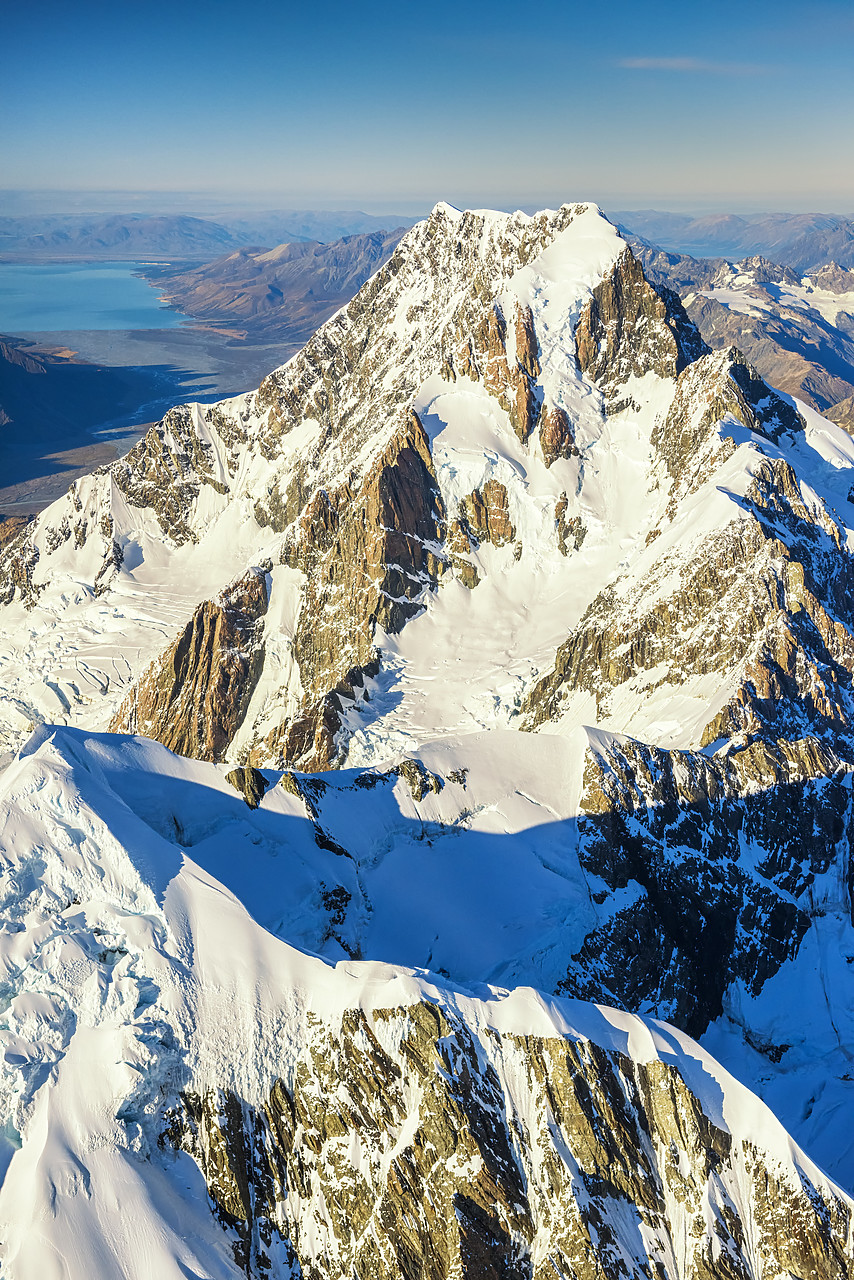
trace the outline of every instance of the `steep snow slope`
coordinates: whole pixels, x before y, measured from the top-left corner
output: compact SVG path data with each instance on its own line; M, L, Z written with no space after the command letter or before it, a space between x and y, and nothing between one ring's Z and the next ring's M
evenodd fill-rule
M662 1277L819 1275L844 1278L854 1262L852 1203L797 1149L770 1112L689 1039L667 1026L580 1002L545 998L530 990L460 989L422 972L348 960L331 965L273 939L166 831L183 816L197 837L228 808L216 768L180 761L154 745L66 731L38 735L3 776L2 1119L8 1165L0 1194L3 1274L11 1280L269 1276L321 1278L406 1275L414 1257L438 1276L478 1267L482 1274L526 1277L658 1274ZM284 865L293 858L285 839L277 850Z
M417 761L399 756L382 767L309 776L265 772L268 787L257 809L249 808L225 768L183 759L148 740L57 729L42 754L58 751L109 790L96 803L110 831L131 812L139 838L176 845L238 898L257 921L282 939L335 961L361 957L442 973L455 983L520 984L620 1003L637 1012L667 1017L704 1033L714 1052L768 1101L797 1140L846 1186L854 1184L854 1149L840 1121L854 1104L849 1068L854 1042L849 891L839 869L845 865L821 828L807 829L817 819L848 828L853 820L850 766L832 782L816 780L812 805L803 796L769 819L764 795L744 799L737 776L715 775L730 797L704 813L705 845L720 851L704 865L691 848L685 812L670 816L665 786L649 796L650 811L660 810L659 828L646 829L642 810L626 820L650 849L650 867L622 851L627 835L602 830L602 795L629 765L632 742L587 730L565 738L496 732L448 737L423 747ZM790 830L769 866L774 822ZM668 864L656 871L656 845L668 842ZM793 860L807 860L801 886L792 881ZM1 835L6 848L18 839L8 826ZM687 757L677 767L686 775L698 765ZM727 846L721 831L737 832Z

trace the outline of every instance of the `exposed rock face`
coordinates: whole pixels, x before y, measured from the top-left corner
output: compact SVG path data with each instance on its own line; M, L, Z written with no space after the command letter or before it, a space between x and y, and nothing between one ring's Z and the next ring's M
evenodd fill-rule
M733 451L732 439L719 433L718 424L729 415L749 430L776 442L784 432L797 433L803 429L803 420L795 410L764 383L735 347L722 354L709 354L690 366L678 380L674 397L665 419L653 429L652 440L671 476L683 483L673 496L681 496L695 488Z
M8 543L20 536L32 519L32 517L22 516L4 516L0 521L0 547L4 546Z
M663 377L675 377L692 361L698 359L706 349L688 318L677 296L668 290L658 291L646 281L641 265L627 248L607 275L594 289L590 300L579 319L575 335L577 359L580 369L603 390L608 413L615 414L626 405L624 384L631 375L640 377L651 371Z
M514 429L523 444L527 442L537 422L541 401L537 380L540 370L537 340L531 308L515 305L515 359L507 351L507 323L500 304L495 302L479 314L474 308L461 314L456 333L456 350L446 355L443 371L453 379L459 374L481 382L507 412Z
M411 410L360 486L347 481L334 491L316 490L282 551L282 561L306 574L303 622L294 639L294 651L306 697L296 722L276 728L267 743L280 751L282 761L309 770L330 767L336 759L334 737L340 725L334 699L353 695L352 684L361 682L373 659L373 634L379 625L392 634L420 609L424 591L435 586L446 564L441 548L444 514L426 434L416 414Z
M815 288L837 293L854 293L854 269L841 267L835 261L829 261L815 269L810 270L808 274L810 282Z
M421 761L410 759L405 759L396 766L394 771L406 779L414 801L421 801L430 791L437 795L442 789L442 780L426 768Z
M111 730L138 732L158 739L178 753L208 760L220 760L244 716L263 664L263 621L268 602L265 570L251 570L216 599L202 603L173 645L159 661L153 664L133 688L112 723Z
M155 513L163 534L179 545L198 538L188 517L193 505L205 484L221 494L227 491L226 478L218 474L212 447L198 432L196 411L190 406L181 406L173 409L134 446L126 456L110 468L110 475L121 493L132 506L151 509Z
M11 538L4 542L2 549L3 554L2 575L0 579L0 604L10 604L17 594L26 607L33 607L37 602L39 594L38 585L34 583L33 575L40 557L39 549L32 543L29 523L14 529Z
M473 590L481 580L478 570L470 558L481 543L490 543L498 548L516 540L516 530L510 516L508 490L502 482L491 476L481 489L476 488L459 503L457 516L449 521L446 530L446 544L455 573L464 586ZM516 560L520 557L522 549L520 541L515 543Z
M579 550L584 540L586 533L586 528L580 516L576 515L567 518L568 499L564 492L558 500L555 506L555 520L558 537L558 544L562 555L567 556L571 550Z
M633 901L615 909L609 920L585 940L568 971L565 989L579 995L606 992L629 1008L651 1008L697 1036L722 1012L725 991L737 981L755 996L782 964L794 957L812 921L805 905L809 887L838 860L837 847L852 835L851 766L815 737L774 743L758 740L719 757L663 750L628 740L589 753L585 772L580 847L583 868L615 896L630 883L638 888ZM762 851L756 862L748 850Z
M665 1280L793 1274L843 1280L851 1271L851 1207L840 1198L794 1179L756 1146L731 1134L710 1116L672 1062L638 1060L585 1039L476 1032L448 1008L427 1001L401 1008L347 1009L336 1028L311 1015L289 1078L276 1080L262 1106L250 1107L230 1091L187 1092L166 1128L167 1139L191 1153L203 1170L215 1210L231 1235L236 1262L252 1277L286 1262L308 1280L481 1277L485 1280L656 1275Z
M507 488L500 482L492 478L485 484L482 492L476 489L464 500L465 526L478 542L485 541L499 547L515 540L516 532L510 518Z
M570 420L565 410L559 407L550 407L544 403L540 418L539 431L540 441L545 461L548 468L559 458L569 458L578 453Z
M309 576L307 606L316 619L332 606L335 612L326 635L313 626L311 635L302 637L301 670L307 691L329 686L328 674L317 670L318 660L333 658L336 667L361 665L368 657L371 636L364 631L377 623L394 633L417 611L425 588L435 585L444 565L438 552L443 514L427 437L417 415L411 410L357 491L348 482L332 493L318 490L306 506L282 553L284 562ZM344 585L344 601L331 603L339 585ZM347 636L342 646L342 625Z
M226 780L242 794L249 808L254 809L258 807L269 785L263 774L258 770L251 767L242 767L232 771L226 775Z
M736 673L740 664L753 663L744 678L756 688L756 667L777 662L780 626L798 629L802 642L780 657L790 680L789 698L773 707L765 676L759 683L766 717L776 717L776 731L796 725L799 733L811 732L816 715L835 725L848 721L838 702L851 683L854 618L845 602L851 568L849 553L840 551L840 533L831 515L818 504L807 505L790 465L770 457L758 466L741 502L742 514L690 556L681 554L656 565L629 601L623 601L611 583L600 592L558 652L554 670L534 687L524 709L532 727L560 716L560 699L580 689L594 694L603 720L613 691L630 681L637 685L648 671L650 687L710 673ZM721 434L716 425L727 415L771 439L802 428L801 418L762 384L737 352L702 357L680 376L669 412L651 437L672 480L666 510L646 538L649 545L669 526L680 503L699 491L736 448L731 436ZM834 656L836 676L842 684L823 694L820 651ZM830 620L821 601L831 591L840 618L848 619L847 629ZM804 611L802 622L782 621ZM709 729L704 742L722 735ZM733 616L741 619L738 628L728 624ZM729 731L736 732L734 711Z
M342 710L366 695L365 682L379 674L380 664L375 650L364 666L351 668L337 683L333 689L313 702L305 702L297 713L272 731L259 753L259 758L268 759L271 749L275 757L287 765L295 765L309 772L333 768L337 765L340 747L338 736L342 728Z

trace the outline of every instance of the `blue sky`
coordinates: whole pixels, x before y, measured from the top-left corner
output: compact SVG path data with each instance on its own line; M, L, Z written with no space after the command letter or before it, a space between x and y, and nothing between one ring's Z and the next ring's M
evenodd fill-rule
M658 2L453 2L295 5L258 0L153 1L141 6L95 0L4 8L0 181L5 188L150 191L271 206L363 208L417 212L442 198L459 205L530 206L593 198L609 208L820 209L854 214L854 0Z

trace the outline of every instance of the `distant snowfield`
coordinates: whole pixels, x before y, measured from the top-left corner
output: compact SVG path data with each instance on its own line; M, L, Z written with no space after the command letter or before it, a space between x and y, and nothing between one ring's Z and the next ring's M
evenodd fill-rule
M733 278L732 287L718 287L700 292L700 296L715 300L732 311L750 315L776 312L779 307L814 313L831 325L837 325L840 314L854 316L854 293L824 290L814 287L806 277L801 285L770 283L757 285L750 275ZM684 300L686 307L695 295L688 295Z

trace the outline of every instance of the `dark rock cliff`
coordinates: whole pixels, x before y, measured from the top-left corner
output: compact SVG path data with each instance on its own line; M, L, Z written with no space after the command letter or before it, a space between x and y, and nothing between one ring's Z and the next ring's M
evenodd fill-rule
M154 663L132 689L110 726L113 732L138 732L157 739L179 754L206 760L219 760L244 717L263 664L263 621L268 602L265 570L250 571L214 600L202 603L170 649Z

